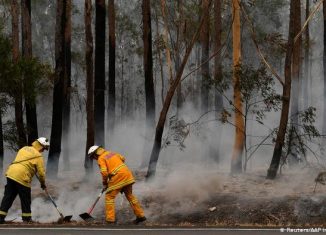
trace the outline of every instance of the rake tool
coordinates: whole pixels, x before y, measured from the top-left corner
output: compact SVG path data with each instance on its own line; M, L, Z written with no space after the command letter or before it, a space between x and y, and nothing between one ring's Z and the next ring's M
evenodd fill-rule
M79 215L81 218L87 222L91 222L91 221L95 220L91 215L92 212L95 207L95 206L101 197L102 195L106 190L104 187L101 192L98 196L95 201L91 207L88 211L88 212L83 213Z

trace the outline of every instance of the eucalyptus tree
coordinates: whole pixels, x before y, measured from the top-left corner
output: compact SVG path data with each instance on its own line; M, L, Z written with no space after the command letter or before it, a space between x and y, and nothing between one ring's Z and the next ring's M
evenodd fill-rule
M310 72L311 69L310 64L310 48L311 44L310 41L309 23L308 23L305 30L304 35L304 45L303 43L304 51L304 71L302 80L302 90L303 106L303 110L305 110L308 106L309 102L309 98L311 91L309 91L309 82L311 81ZM310 12L310 5L309 0L306 0L305 13L305 19L307 22Z
M70 146L70 140L69 136L70 130L70 123L71 109L70 104L72 87L71 86L71 30L72 24L71 20L72 4L72 0L66 0L65 13L64 39L64 51L65 57L64 72L65 70L64 76L63 99L63 111L62 126L63 130L62 134L63 152L63 158L65 162L64 167L68 171L70 168L70 158L69 160L70 152L69 150Z
M151 0L142 0L142 13L143 31L143 35L144 53L143 62L145 78L145 82L146 114L146 124L152 129L155 125L155 96L154 92L153 71L153 67L152 44L152 38L151 15Z
M24 126L23 115L23 90L21 78L16 80L17 81L16 88L14 96L15 102L15 121L17 130L18 138L18 146L21 147L25 146L27 143L26 135ZM12 34L11 38L12 44L12 53L13 61L16 65L18 63L20 58L19 45L19 5L17 0L12 0L11 3L12 28Z
M86 147L84 165L86 172L90 172L92 169L92 160L89 158L87 153L89 148L94 144L94 102L94 86L93 63L93 47L92 24L92 0L85 0L84 9L84 13L85 35L85 50L86 72L86 82L87 96L86 101L87 123L87 130Z
M53 93L53 106L51 132L50 147L47 165L47 172L50 177L57 177L59 161L61 151L62 129L62 120L64 93L64 80L66 71L65 70L66 60L65 53L65 35L66 13L66 0L58 0L57 3L56 21L55 36L55 71Z
M108 15L109 37L108 35L109 41L109 79L108 106L108 128L112 133L114 127L115 119L116 96L116 92L115 85L116 87L115 76L116 54L116 50L115 23L115 7L114 0L109 0L108 5Z
M11 57L10 50L10 42L8 38L4 37L4 36L0 27L0 55L1 53L0 62L0 172L1 174L3 170L4 148L4 135L3 120L2 118L8 102L6 101L7 99L7 94L12 95L12 90L14 90L10 85L14 84L13 83L13 79L14 77L12 72L14 71L15 65L11 60L10 55Z
M290 3L289 31L285 60L284 73L285 79L283 85L282 103L281 116L278 130L274 148L273 155L269 168L267 172L267 179L273 179L276 177L279 167L283 148L284 144L284 140L287 129L289 110L290 106L291 88L291 78L292 74L291 70L292 62L292 57L294 44L295 30L294 20L295 8L296 0L291 0Z
M214 3L214 34L213 41L214 53L217 53L215 57L214 58L214 72L213 74L214 78L215 86L219 87L221 83L222 79L222 58L221 54L222 46L221 40L222 38L222 1L220 0L215 0ZM219 157L220 141L222 137L220 134L223 127L220 124L218 127L218 134L216 135L216 139L215 143L217 143L216 147L212 150L211 155L215 161L218 161ZM216 111L216 115L219 116L221 113L223 109L223 98L221 93L216 88L215 93L215 99L214 106Z
M208 111L209 96L210 78L209 64L207 61L209 57L209 51L210 45L209 41L210 33L210 17L206 17L204 20L203 26L202 28L200 38L201 36L201 65L202 63L201 70L201 105L202 113L207 113ZM203 15L209 16L209 0L203 0L202 3L201 9Z
M29 74L24 74L24 93L25 103L26 115L28 144L31 144L34 140L38 138L37 114L36 107L36 102L34 94L34 86L28 86L25 84L30 82L26 80L32 80ZM22 42L22 57L26 59L32 59L32 41L31 18L31 0L21 0L21 12Z
M293 47L292 64L292 73L291 77L292 83L291 89L292 89L291 95L291 99L290 116L291 126L289 132L289 148L288 150L291 157L296 162L300 161L297 149L298 144L298 136L300 132L299 123L299 116L298 118L299 110L299 98L301 94L300 90L300 84L301 63L302 59L301 57L302 51L301 53L302 47L302 39L301 34L295 42ZM293 15L294 19L294 34L297 35L300 33L301 27L301 0L297 0L295 3L293 11L294 11Z
M241 65L241 38L240 34L241 30L240 21L240 7L239 0L232 0L233 21L232 25L233 39L233 87L234 91L233 95L234 99L235 115L234 119L235 131L235 136L233 149L231 161L231 173L237 173L242 172L242 156L244 145L245 138L244 133L244 120L242 115L243 111L240 86L240 78L238 70L240 69Z
M186 47L183 58L180 65L179 69L176 73L175 77L170 85L164 100L163 106L156 126L155 136L150 158L149 164L146 176L147 179L154 177L156 173L156 168L159 156L162 146L162 137L165 123L166 119L171 103L172 99L177 88L180 83L184 69L186 65L191 52L195 43L198 39L204 20L204 18L207 16L201 15L200 24L199 22L198 27Z
M104 146L105 142L105 56L106 20L106 7L105 0L96 0L95 5L96 9L95 10L96 14L95 19L95 69L94 98L94 108L95 130L95 142L99 145Z
M323 73L324 89L323 94L324 100L323 105L323 121L322 132L324 136L326 132L326 4L324 0L323 5L323 38ZM325 140L324 142L326 142Z

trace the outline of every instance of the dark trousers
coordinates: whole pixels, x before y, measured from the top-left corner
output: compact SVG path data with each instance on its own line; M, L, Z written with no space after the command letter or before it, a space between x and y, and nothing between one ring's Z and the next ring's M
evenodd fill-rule
M4 219L8 211L12 205L17 195L19 195L20 201L21 201L22 217L23 221L30 221L31 219L31 188L25 186L9 178L7 178L7 183L5 187L5 191L4 194L1 204L0 209L0 213Z

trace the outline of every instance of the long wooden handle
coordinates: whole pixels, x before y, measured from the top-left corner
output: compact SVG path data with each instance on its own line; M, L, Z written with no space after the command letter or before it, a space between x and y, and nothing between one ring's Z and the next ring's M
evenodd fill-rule
M107 190L103 189L102 189L101 193L100 193L95 201L90 209L89 208L88 214L92 214L91 213L95 207L95 206L101 197L104 192L105 191Z

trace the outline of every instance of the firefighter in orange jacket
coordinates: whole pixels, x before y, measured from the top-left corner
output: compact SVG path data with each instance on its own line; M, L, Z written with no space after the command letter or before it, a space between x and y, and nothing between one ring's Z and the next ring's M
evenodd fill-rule
M88 155L93 159L97 160L100 170L102 177L103 186L106 191L105 205L106 207L106 219L107 223L116 223L115 216L115 207L114 200L119 192L124 193L132 208L136 217L133 223L137 224L146 220L143 210L140 205L137 199L132 192L132 184L136 182L131 172L124 162L125 162L125 158L118 153L108 151L101 147L96 145L89 148Z
M33 176L38 173L41 186L43 190L46 188L45 183L45 175L44 162L43 157L41 153L49 148L49 141L44 137L40 137L32 143L32 146L26 146L20 149L17 154L15 160L11 163L6 172L7 183L5 187L4 195L1 203L0 210L0 223L4 223L6 215L18 193L21 201L22 213L22 220L25 222L31 222L31 184Z

